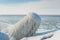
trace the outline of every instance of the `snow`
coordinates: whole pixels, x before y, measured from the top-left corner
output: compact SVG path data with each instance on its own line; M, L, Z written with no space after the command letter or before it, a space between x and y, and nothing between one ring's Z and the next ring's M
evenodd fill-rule
M43 37L41 36L36 36L34 37L25 37L20 40L39 40Z
M60 30L57 31L53 33L55 34L50 38L45 40L60 40Z

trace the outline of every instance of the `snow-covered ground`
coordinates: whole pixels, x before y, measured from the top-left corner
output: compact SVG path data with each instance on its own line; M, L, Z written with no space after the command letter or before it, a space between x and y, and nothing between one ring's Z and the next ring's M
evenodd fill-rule
M53 33L55 34L50 38L46 39L47 40L60 40L60 30L57 31Z
M42 35L37 36L29 37L22 38L21 40L60 40L60 30L57 30L57 31L46 34L41 36Z

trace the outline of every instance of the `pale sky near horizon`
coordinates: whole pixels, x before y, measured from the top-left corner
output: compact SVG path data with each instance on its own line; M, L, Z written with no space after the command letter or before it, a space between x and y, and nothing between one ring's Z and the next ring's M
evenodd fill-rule
M30 12L34 12L41 15L60 15L60 0L0 0L0 15L10 15L8 14L13 15L11 14L15 15L18 14L16 15L23 14L28 14Z

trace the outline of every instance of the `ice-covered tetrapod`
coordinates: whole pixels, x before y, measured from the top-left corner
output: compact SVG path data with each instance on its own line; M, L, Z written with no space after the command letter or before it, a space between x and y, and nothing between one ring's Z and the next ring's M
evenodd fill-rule
M7 34L0 32L0 40L9 40L9 36Z
M11 37L16 38L16 40L18 40L24 37L27 37L32 36L40 25L41 20L40 16L35 13L31 13L29 14L22 19L23 20L18 21L15 25L8 27L1 31L5 33L6 33Z

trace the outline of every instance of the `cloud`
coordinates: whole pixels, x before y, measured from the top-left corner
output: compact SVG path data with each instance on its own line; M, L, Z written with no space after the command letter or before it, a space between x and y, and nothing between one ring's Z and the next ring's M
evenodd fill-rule
M0 14L26 14L30 12L35 12L41 15L52 15L50 14L57 15L58 14L59 16L60 10L60 5L58 4L60 4L59 0L42 0L40 1L30 2L24 3L14 4L4 5L0 4Z

